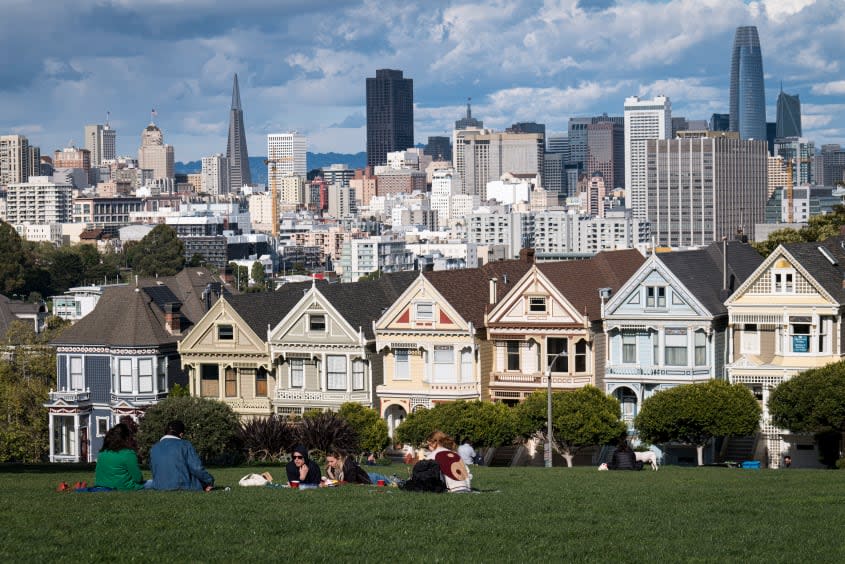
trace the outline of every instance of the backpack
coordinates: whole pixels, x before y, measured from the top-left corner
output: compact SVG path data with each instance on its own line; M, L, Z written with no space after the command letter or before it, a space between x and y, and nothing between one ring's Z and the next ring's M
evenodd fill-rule
M446 485L441 475L441 471L438 463L433 460L423 460L416 463L413 468L411 478L399 486L406 491L413 491L442 493L446 491Z

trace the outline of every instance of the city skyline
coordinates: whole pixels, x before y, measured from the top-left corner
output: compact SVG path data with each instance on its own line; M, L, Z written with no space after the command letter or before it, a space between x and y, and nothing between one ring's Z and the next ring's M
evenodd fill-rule
M308 137L312 152L358 152L366 149L365 80L379 68L397 68L414 81L415 143L424 142L429 135L449 135L455 121L465 115L467 98L472 96L473 116L500 131L515 122L545 122L548 134L565 131L568 118L606 113L621 116L626 96L669 96L674 115L707 120L712 113L728 113L731 43L737 26L752 25L758 28L765 71L767 121L775 121L778 90L801 96L803 134L820 145L845 142L845 88L838 32L845 24L841 3L833 0L753 1L633 1L486 2L480 6L463 2L434 2L423 5L382 5L369 1L345 3L339 10L334 2L286 2L281 5L255 0L227 6L201 0L179 3L126 0L107 2L82 1L71 6L47 1L51 17L43 18L45 5L15 4L5 7L0 29L0 44L17 57L0 70L0 133L24 135L46 155L69 144L84 146L84 125L104 122L109 111L120 155L136 154L139 135L148 122L150 107L158 110L156 121L181 162L225 151L233 75L238 72L248 143L257 149L269 133L296 130ZM33 43L24 21L34 21L53 41Z

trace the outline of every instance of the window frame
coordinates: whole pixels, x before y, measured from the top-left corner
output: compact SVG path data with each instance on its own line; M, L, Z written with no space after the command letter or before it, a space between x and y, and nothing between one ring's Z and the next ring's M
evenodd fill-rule
M234 325L230 324L217 324L217 341L234 341Z
M84 373L84 358L80 356L71 356L69 359L68 382L68 389L72 391L83 391L85 382ZM78 371L74 371L74 364L78 361Z
M262 398L269 397L268 391L269 375L267 371L261 368L255 370L255 382L254 393L256 398ZM263 383L263 393L261 389Z
M323 313L318 314L308 314L308 331L311 333L326 333L327 329L327 322L326 315Z
M393 380L398 381L407 381L411 380L410 365L410 349L404 348L393 349L394 363Z
M415 320L422 321L434 321L434 302L415 302L414 306L415 316Z
M707 336L705 332L701 330L697 330L693 332L694 365L697 367L708 365L707 358ZM698 343L700 337L703 343Z
M362 359L353 359L352 364L352 387L353 391L363 391L366 387L366 362Z
M154 389L154 377L153 358L140 358L138 361L138 389L139 393L153 393ZM149 370L148 374L143 374L143 367L148 364ZM145 379L148 380L148 389L145 389L144 383Z
M326 355L326 390L331 391L346 391L348 383L348 357L345 355ZM342 363L344 369L338 370L336 365L333 370L332 364L338 362L339 359ZM333 383L333 377L335 380Z
M528 296L527 312L530 314L544 314L548 312L547 296L543 295L538 295L534 296Z
M689 338L687 328L666 328L664 335L663 358L665 366L682 367L689 367ZM679 343L683 339L683 346ZM678 340L678 344L673 343Z
M505 371L512 372L517 372L521 371L521 341L513 340L506 341L505 358Z
M132 359L128 358L117 358L118 389L120 394L132 393L133 380L132 376ZM124 371L124 367L128 366L128 373ZM123 385L128 382L128 387Z
M289 359L289 387L292 389L300 389L304 388L305 376L305 364L304 359Z
M224 369L224 397L229 398L238 398L238 370L231 366L226 366Z
M646 309L666 309L667 286L654 285L645 287L646 293L646 298L645 305Z
M637 334L630 331L621 331L621 360L622 364L637 364Z

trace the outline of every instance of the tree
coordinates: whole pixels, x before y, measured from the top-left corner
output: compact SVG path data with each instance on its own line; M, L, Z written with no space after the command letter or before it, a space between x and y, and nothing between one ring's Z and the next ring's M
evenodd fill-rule
M127 249L128 259L136 274L143 276L169 276L177 274L185 266L184 243L178 238L175 229L162 223L154 228L136 244Z
M845 362L839 362L805 371L778 385L771 394L768 403L769 412L775 425L794 432L815 434L818 439L822 439L827 435L835 434L839 435L845 431ZM823 461L830 466L838 457L836 452L831 454L822 449ZM826 441L819 440L820 450Z
M808 242L821 241L839 235L842 227L845 226L845 206L840 204L833 207L831 212L810 217L806 226L798 230L789 227L773 231L765 241L758 242L753 245L765 258L780 244L799 242Z
M805 240L801 233L797 230L792 228L785 228L772 231L767 239L753 244L754 248L765 258L774 251L779 245L783 244L799 242L804 242Z
M14 228L8 223L0 221L0 294L11 294L23 292L25 280L24 276L28 266L20 237Z
M297 442L318 453L324 455L331 450L338 450L342 452L358 452L360 448L359 438L355 430L349 422L337 413L313 410L303 414L303 418L298 424L296 432Z
M259 261L255 261L252 266L251 271L251 277L255 288L262 290L266 289L266 277L264 269L264 265Z
M249 286L249 272L246 266L241 266L234 262L230 262L229 266L232 272L232 276L239 291L245 293Z
M682 385L659 392L644 401L634 423L643 439L652 443L679 442L696 446L699 466L703 464L703 447L714 437L742 436L751 435L757 430L761 413L759 404L749 389L741 384L732 385L722 380L712 380L703 383Z
M389 437L387 423L382 419L377 411L354 402L345 402L339 409L338 414L349 423L358 436L360 449L369 452L379 452L385 449L389 442Z
M234 463L240 458L240 449L237 439L240 427L238 417L228 405L219 401L196 397L169 397L147 409L140 423L140 430L138 435L139 455L142 459L148 459L150 449L163 435L169 422L173 420L180 420L186 425L185 438L191 441L204 463Z
M512 443L519 434L514 410L503 404L477 401L456 401L437 405L431 409L420 409L409 415L397 429L397 437L401 442L420 447L434 430L440 430L449 435L458 443L468 440L478 447L496 447Z
M65 292L71 287L80 285L82 281L85 268L83 261L78 253L69 248L61 248L54 255L49 270L53 287L56 292Z
M571 392L556 392L552 394L553 447L565 458L568 467L572 467L572 460L579 450L585 447L605 444L623 435L626 431L626 425L622 422L619 402L594 386L587 386ZM547 392L537 390L516 407L521 434L527 438L534 436L540 438L544 443L547 439Z

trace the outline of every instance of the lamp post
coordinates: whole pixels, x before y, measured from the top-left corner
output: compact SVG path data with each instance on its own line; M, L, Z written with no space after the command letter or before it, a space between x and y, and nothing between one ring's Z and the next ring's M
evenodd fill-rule
M566 351L560 351L550 361L546 369L547 389L547 438L545 447L544 458L545 467L550 468L553 466L552 461L553 423L552 408L552 393L551 374L553 366L557 359L562 356L566 355Z

